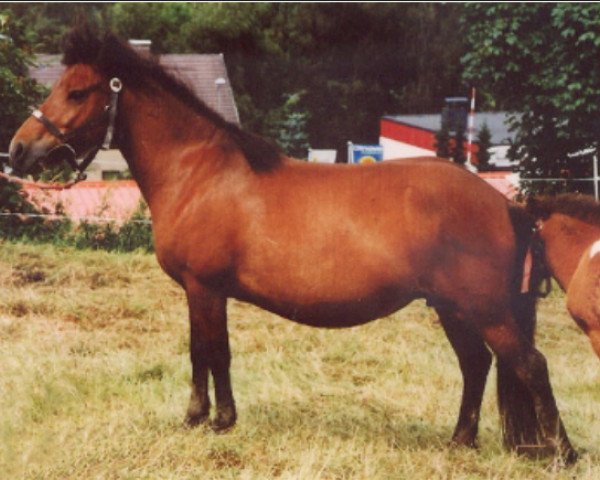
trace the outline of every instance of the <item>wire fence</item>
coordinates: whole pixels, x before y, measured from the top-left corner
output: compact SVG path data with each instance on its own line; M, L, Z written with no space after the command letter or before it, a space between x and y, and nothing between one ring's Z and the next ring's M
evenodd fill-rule
M569 158L579 158L591 155L593 168L593 177L571 178L519 178L519 189L523 191L523 186L533 183L551 183L567 185L577 182L593 182L594 197L596 201L600 201L600 180L598 160L598 153L596 149L592 148L578 151L568 155ZM0 216L4 216L35 217L53 219L53 220L62 219L80 222L97 222L104 223L117 222L122 222L122 219L94 216L80 217L52 215L53 214L32 214L10 213L0 213ZM131 219L131 223L151 224L151 220ZM9 158L9 154L5 152L0 152L0 160Z
M21 219L26 218L39 218L51 220L59 220L79 222L98 223L121 223L125 222L129 223L144 224L151 225L151 219L129 219L125 220L121 218L94 216L71 216L51 214L16 213L14 212L0 212L0 217L16 217Z
M569 178L519 178L519 186L522 191L522 187L528 183L552 183L566 185L578 182L593 182L594 199L599 202L600 192L600 180L598 160L598 154L597 150L593 148L589 148L572 153L567 155L569 159L579 159L585 157L591 157L593 172L591 177Z
M126 222L129 223L151 225L151 218L144 219L115 217L95 215L75 215L71 214L67 215L54 214L50 213L36 213L14 212L0 212L0 217L14 217L22 220L26 218L34 218L45 219L55 221L68 221L76 223L81 223L85 222L90 223L108 223L121 224ZM0 152L0 162L9 158L9 154L5 152Z

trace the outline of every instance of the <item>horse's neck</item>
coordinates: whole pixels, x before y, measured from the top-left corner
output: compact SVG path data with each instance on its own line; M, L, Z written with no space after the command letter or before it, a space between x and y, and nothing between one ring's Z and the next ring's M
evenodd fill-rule
M212 176L225 162L210 161L216 156L203 154L209 151L215 151L224 135L214 125L168 94L152 96L134 92L129 92L121 98L122 131L121 150L153 214L154 204L163 201L165 191L173 192L184 188L193 172L193 180L196 188L202 188L202 182Z
M594 242L600 239L600 227L584 222L562 214L553 214L548 220L544 222L541 234L545 244L546 258L553 275L564 290L568 287L583 252Z

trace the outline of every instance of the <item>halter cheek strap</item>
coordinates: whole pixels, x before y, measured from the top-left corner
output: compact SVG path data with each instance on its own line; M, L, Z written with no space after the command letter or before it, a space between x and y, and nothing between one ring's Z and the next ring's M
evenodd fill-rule
M64 150L67 155L65 157L72 169L78 173L76 181L85 180L86 176L84 172L89 165L95 158L100 149L106 150L110 148L114 135L117 112L119 94L122 89L122 83L120 79L115 77L110 80L109 85L111 91L108 104L104 108L101 114L89 120L79 127L68 132L64 133L49 119L38 109L32 110L32 116L43 124L50 134L59 139L62 143L50 151L48 155ZM105 121L108 121L106 132L103 140L101 144L91 149L85 156L79 164L77 161L77 154L75 148L69 143L85 132Z
M110 148L114 134L118 102L118 96L122 88L122 83L120 79L115 77L111 79L109 84L111 92L109 103L107 106L108 110L109 121L104 140L102 145L102 149L106 150Z

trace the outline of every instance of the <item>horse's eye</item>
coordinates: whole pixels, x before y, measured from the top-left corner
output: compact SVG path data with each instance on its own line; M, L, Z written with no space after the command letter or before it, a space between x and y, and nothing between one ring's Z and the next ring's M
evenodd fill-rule
M90 94L90 90L88 89L85 89L81 90L73 90L69 92L68 97L69 100L80 101L84 100Z

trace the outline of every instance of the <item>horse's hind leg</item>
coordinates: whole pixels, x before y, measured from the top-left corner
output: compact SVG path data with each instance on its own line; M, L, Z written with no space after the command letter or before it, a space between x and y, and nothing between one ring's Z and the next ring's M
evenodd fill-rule
M188 300L190 323L190 351L192 367L192 388L190 400L186 416L186 423L190 426L195 426L208 420L209 416L210 404L208 390L208 372L212 372L215 388L216 416L211 425L216 432L233 426L236 420L236 414L235 405L232 393L229 370L231 358L228 339L226 309L226 298L215 293L190 280L186 285L186 292Z
M576 460L577 454L570 443L558 411L550 383L546 360L544 356L520 335L511 317L507 316L506 321L489 323L482 328L482 335L487 344L496 354L500 360L513 369L517 377L527 388L532 396L541 438L545 445L563 458L565 462L570 463ZM531 445L517 446L517 450L530 451L530 447L537 448Z
M458 358L459 364L463 378L463 392L458 421L452 437L453 443L470 447L476 447L476 440L482 400L487 376L491 365L492 357L479 334L459 320L450 309L438 308L437 311L444 330Z

